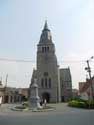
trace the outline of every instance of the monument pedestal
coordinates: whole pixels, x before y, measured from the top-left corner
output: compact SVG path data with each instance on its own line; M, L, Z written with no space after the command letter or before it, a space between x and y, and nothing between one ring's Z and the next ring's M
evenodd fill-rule
M29 106L31 109L34 108L41 108L40 103L40 98L38 97L31 97L29 100Z
M35 79L33 84L31 85L30 92L29 104L29 108L32 109L37 108L41 108L40 103L40 99L38 95L38 86L36 82L36 79Z

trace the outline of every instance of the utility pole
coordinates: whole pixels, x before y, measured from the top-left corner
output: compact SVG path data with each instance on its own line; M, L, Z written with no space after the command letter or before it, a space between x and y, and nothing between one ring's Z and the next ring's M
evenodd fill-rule
M5 87L4 92L4 102L6 102L6 98L7 86L8 74L7 73L5 81L5 85L4 89Z
M7 73L5 83L5 87L7 87L7 85L8 75Z
M85 71L86 69L89 74L89 81L91 89L92 98L94 101L94 94L92 82L91 71L90 65L89 64L89 60L85 61L87 62L87 68L86 66ZM92 58L91 57L91 59L92 59Z

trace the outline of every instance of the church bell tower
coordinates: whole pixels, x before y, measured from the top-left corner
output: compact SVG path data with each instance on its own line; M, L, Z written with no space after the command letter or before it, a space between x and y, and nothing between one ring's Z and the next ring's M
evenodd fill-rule
M59 71L58 67L57 60L55 53L55 46L52 40L52 36L47 24L47 21L45 21L45 24L41 34L39 42L37 46L37 82L39 89L39 94L40 98L44 101L46 98L47 102L59 102L60 100L60 84L59 80L60 80L58 71Z

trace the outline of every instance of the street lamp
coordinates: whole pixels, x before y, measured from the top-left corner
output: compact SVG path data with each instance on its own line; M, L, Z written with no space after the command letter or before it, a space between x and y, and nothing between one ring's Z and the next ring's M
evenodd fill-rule
M87 62L87 68L86 66L85 71L86 69L89 74L89 81L91 88L92 99L94 100L94 95L93 91L94 93L93 89L92 80L91 73L91 69L89 63L90 60L94 58L94 56L92 56L89 60L85 61Z

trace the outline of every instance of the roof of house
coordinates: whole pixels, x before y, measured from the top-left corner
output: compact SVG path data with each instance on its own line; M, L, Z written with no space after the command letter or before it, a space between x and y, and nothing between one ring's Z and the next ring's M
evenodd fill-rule
M80 93L85 92L90 86L90 80L85 81L87 82L79 82L79 88L80 86L79 91ZM94 75L91 80L92 80L92 84L94 84L93 79L94 81Z

